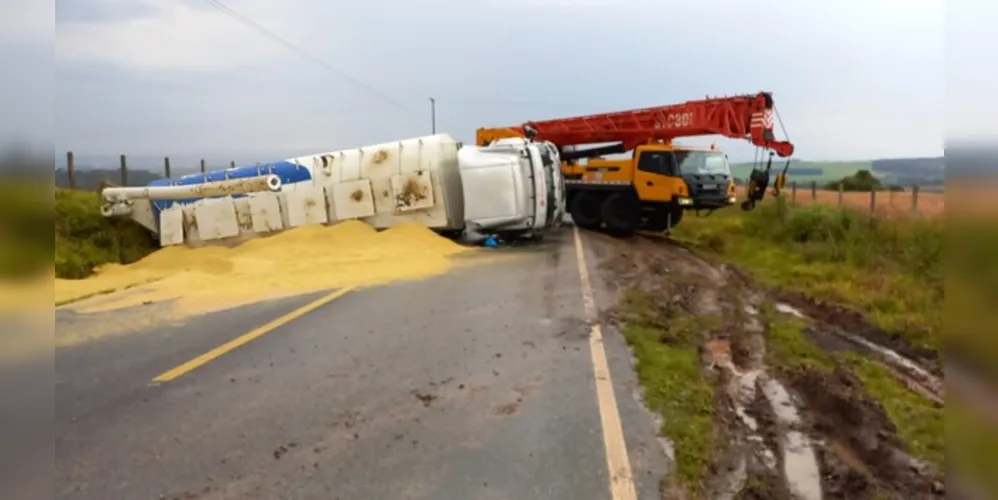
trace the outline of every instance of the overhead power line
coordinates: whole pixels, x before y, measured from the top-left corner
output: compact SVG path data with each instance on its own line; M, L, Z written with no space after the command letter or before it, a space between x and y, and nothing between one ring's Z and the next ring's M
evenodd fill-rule
M369 85L333 66L327 62L303 49L236 11L228 6L220 0L203 0L207 3L220 11L224 14L247 26L273 41L284 46L297 54L339 77L344 79L395 106L416 116L425 117L425 114L414 110Z

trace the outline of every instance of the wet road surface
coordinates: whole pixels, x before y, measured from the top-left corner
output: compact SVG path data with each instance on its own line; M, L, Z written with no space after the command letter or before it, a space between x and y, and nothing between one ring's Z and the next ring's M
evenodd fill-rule
M474 264L431 279L353 290L167 382L150 383L154 377L321 297L324 293L268 302L202 316L176 324L102 338L56 351L56 498L104 499L191 498L276 498L369 499L375 498L590 499L611 498L607 456L572 231L570 227L539 246L505 251L510 257ZM603 340L638 498L658 498L658 480L668 465L651 419L637 401L630 356L619 334L604 324ZM57 333L89 319L58 311ZM596 298L601 307L607 300L597 287Z

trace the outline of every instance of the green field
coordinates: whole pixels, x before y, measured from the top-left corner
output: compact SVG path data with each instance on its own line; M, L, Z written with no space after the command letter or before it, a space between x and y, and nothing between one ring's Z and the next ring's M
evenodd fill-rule
M850 176L861 170L872 171L872 161L828 162L792 160L790 166L791 171L788 177L789 182L808 183L815 181L822 183L837 181L845 177ZM753 167L752 163L733 163L731 167L734 178L747 179ZM822 173L818 175L793 174L793 169L821 169ZM774 158L773 169L782 171L784 163ZM882 177L875 173L876 177Z
M138 260L158 248L157 242L150 232L129 219L109 219L100 214L100 199L97 193L88 191L78 191L56 188L54 197L55 219L54 223L54 261L56 277L73 279L89 277L95 267L109 263L130 263ZM50 235L48 240L51 245L53 241ZM53 227L50 222L48 229Z

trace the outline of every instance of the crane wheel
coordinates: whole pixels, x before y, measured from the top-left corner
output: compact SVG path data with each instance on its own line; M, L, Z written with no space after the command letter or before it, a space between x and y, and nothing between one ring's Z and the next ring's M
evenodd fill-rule
M625 237L633 235L639 225L641 214L640 203L635 194L628 191L611 194L600 206L600 212L606 227L606 232L614 236Z
M600 214L600 209L603 199L599 194L588 192L582 192L575 195L570 202L569 210L573 223L580 228L593 230L599 228L602 222Z
M751 211L755 206L755 201L753 200L746 200L741 203L741 208L745 211Z

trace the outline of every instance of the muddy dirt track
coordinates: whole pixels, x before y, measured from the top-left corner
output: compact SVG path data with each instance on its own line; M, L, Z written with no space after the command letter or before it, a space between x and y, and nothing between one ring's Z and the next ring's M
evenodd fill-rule
M753 499L812 498L862 499L867 498L944 498L944 475L937 468L910 455L881 404L866 392L861 381L841 363L825 368L804 362L777 362L768 353L770 318L795 316L805 322L804 333L821 351L854 353L881 364L910 389L942 403L941 366L934 353L911 349L903 340L868 325L861 316L794 294L763 291L744 273L728 265L715 265L669 239L639 236L629 239L615 239L591 232L587 236L606 286L624 296L635 288L652 299L653 308L664 318L688 315L703 321L696 339L704 375L715 387L715 447L702 488L702 498L749 498ZM605 311L607 321L628 322L627 313L620 307ZM681 498L677 491L663 491L663 498Z

